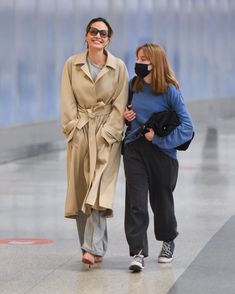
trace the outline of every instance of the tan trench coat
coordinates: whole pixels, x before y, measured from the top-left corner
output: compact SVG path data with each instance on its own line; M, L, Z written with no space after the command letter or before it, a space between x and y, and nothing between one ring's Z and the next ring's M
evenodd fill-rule
M62 76L61 91L61 118L63 131L67 139L67 191L65 207L65 217L75 218L81 210L85 213L89 215L92 208L107 211L107 216L112 216L113 212L113 202L115 193L115 189L121 156L120 153L124 124L123 112L127 103L128 91L128 76L126 67L122 60L115 57L108 52L107 62L98 75L95 82L92 79L86 61L87 51L81 54L72 56L65 62Z

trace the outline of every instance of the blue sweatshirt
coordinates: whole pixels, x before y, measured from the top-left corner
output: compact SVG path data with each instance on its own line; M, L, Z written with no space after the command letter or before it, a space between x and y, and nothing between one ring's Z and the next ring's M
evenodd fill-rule
M181 123L168 135L164 137L154 136L152 143L156 145L165 153L169 156L176 159L177 157L177 150L174 148L184 143L192 138L193 130L193 125L192 120L188 111L186 107L181 93L179 89L172 85L169 86L166 93L162 94L157 94L153 93L150 84L144 83L142 90L138 92L133 92L132 105L132 109L136 114L136 119L130 122L125 134L124 145L132 142L140 137L141 126L144 125L153 113L168 110L175 110L176 113Z

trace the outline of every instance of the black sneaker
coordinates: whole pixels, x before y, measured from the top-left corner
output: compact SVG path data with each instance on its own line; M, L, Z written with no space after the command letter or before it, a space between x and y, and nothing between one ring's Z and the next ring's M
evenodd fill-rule
M138 254L134 256L133 260L130 264L129 266L129 270L132 270L134 272L140 272L144 267L144 256L141 254L142 250L138 253Z
M168 263L172 262L173 258L173 254L175 246L174 241L169 241L171 242L163 242L162 248L158 258L158 262L161 263Z

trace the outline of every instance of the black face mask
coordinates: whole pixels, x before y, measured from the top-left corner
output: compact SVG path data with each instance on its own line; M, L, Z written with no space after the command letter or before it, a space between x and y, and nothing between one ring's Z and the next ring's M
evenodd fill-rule
M136 75L142 78L143 78L148 75L151 71L152 70L148 70L148 66L149 64L136 63L135 66L135 71Z

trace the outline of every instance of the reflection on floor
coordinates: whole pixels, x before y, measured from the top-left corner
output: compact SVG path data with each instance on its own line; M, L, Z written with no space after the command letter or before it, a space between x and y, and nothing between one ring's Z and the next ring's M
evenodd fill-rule
M75 221L64 219L63 215L66 186L66 172L65 151L56 152L20 160L6 164L0 166L0 239L28 238L53 241L46 244L34 244L29 240L13 240L11 244L0 242L0 294L7 294L42 294L115 293L121 294L130 293L149 293L166 294L170 289L171 294L183 294L187 292L179 292L180 287L187 286L188 293L206 294L210 293L210 286L215 281L222 286L226 293L235 293L234 284L230 283L231 277L224 270L224 274L213 275L221 267L217 253L230 249L228 253L231 257L229 268L234 270L235 265L234 256L234 244L229 246L224 239L227 233L234 235L234 228L235 203L234 193L235 187L235 137L231 125L235 125L234 121L222 121L217 130L213 129L206 130L203 128L197 131L193 142L188 151L179 153L180 172L177 187L175 193L175 203L179 229L180 234L176 240L176 247L173 264L163 265L156 262L161 243L154 240L152 222L150 224L148 232L150 252L150 256L146 259L144 272L137 274L130 274L127 267L130 261L123 228L124 202L124 182L123 167L120 168L115 205L115 216L108 221L109 241L109 248L103 263L94 267L90 270L81 263L81 254L79 249ZM208 280L204 279L204 290L200 287L194 286L193 281L209 274ZM224 226L228 220L228 226Z

